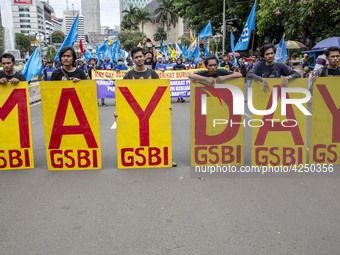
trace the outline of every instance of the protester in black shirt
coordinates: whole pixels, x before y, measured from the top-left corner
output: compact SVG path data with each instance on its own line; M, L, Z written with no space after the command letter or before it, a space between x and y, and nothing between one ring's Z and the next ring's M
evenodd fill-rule
M186 66L182 63L182 59L181 58L177 58L176 64L173 66L173 70L186 70ZM181 102L183 103L186 101L182 98L178 98L177 102Z
M313 82L315 81L317 77L339 77L340 75L340 67L337 65L339 65L340 57L340 48L336 47L329 47L324 53L329 64L317 70L313 76Z
M142 42L142 48L148 48L146 52L145 53L145 66L150 69L155 69L156 61L156 53L155 46L151 40L152 39L146 38L144 38ZM150 49L151 48L146 46L151 45L152 50Z
M158 75L154 70L150 69L145 66L145 57L143 49L139 47L133 47L131 51L132 58L134 62L136 65L136 67L126 73L123 79L159 79Z
M5 84L8 82L12 84L16 84L20 82L21 81L26 81L25 77L21 73L17 72L14 70L15 58L12 54L8 53L7 53L0 55L0 61L3 68L3 71L0 71L0 84Z
M242 77L242 74L236 72L232 72L224 69L217 69L218 65L218 59L213 55L209 55L205 60L205 66L206 66L208 70L198 71L200 72L194 73L189 75L189 78L192 79L205 82L212 86L216 83L215 82L214 78L218 78L216 80L217 83L223 83L225 80L234 78L238 78Z
M75 67L76 58L76 54L74 50L71 46L69 46L62 49L61 49L59 54L59 58L62 64L62 68L55 71L53 73L51 77L51 81L56 81L73 80L73 82L77 82L81 80L86 80L87 78L85 73L81 70Z

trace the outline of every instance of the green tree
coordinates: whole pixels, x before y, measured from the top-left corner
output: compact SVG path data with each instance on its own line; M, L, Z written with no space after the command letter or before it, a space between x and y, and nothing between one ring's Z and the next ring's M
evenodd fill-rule
M51 46L49 47L48 48L46 55L46 59L51 59L52 61L55 57L57 52L55 48Z
M65 39L65 34L63 32L59 31L54 31L51 36L52 36L52 43L63 43L64 39Z
M118 40L119 38L121 48L122 48L126 51L130 51L133 46L137 46L140 41L146 36L139 31L122 30L118 35Z
M135 18L136 22L139 26L140 23L142 28L142 33L144 33L144 26L145 22L150 21L152 21L150 17L150 13L148 8L144 9L138 9L136 13Z
M159 7L155 10L156 20L157 24L159 22L166 26L167 30L167 44L168 42L168 33L171 26L176 26L176 25L178 21L178 16L176 12L175 4L176 0L157 0L159 4Z
M124 17L123 15L123 19L121 23L121 27L122 29L131 30L136 30L138 29L137 14L139 8L134 6L131 4L130 3L129 9L123 11Z
M184 35L182 35L178 38L179 40L181 45L185 44L186 46L190 45L190 39Z
M0 53L1 55L4 51L4 28L2 27L0 27Z
M24 56L26 52L30 52L28 53L30 54L34 51L35 47L31 46L31 40L36 40L35 37L31 36L27 36L23 34L19 33L16 33L15 35L16 47L20 52L22 57Z
M265 42L270 42L275 39L277 43L285 32L285 40L298 40L309 46L313 46L316 42L329 37L338 36L338 32L340 28L340 13L339 2L336 0L305 1L299 0L288 0L275 2L268 0L262 0L259 5L260 7L257 13L258 22L257 23L257 33L261 38L266 37Z
M166 40L167 35L163 27L159 27L158 26L157 31L153 36L153 37L155 41Z

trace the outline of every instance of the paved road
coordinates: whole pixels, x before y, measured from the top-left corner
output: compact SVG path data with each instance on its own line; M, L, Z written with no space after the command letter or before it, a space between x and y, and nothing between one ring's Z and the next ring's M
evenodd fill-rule
M111 101L111 106L99 108L100 116L103 169L98 171L48 172L46 166L44 138L41 109L41 104L36 104L31 106L34 151L36 168L31 170L0 171L0 255L34 255L59 254L63 255L124 254L181 254L185 255L210 254L231 254L235 255L256 254L328 255L340 253L340 221L339 178L328 178L324 176L317 178L308 176L280 178L230 178L226 176L217 178L193 178L190 174L189 103L173 103L173 146L175 159L179 166L175 168L163 169L120 170L116 169L116 141L115 130L110 130L114 108ZM249 140L249 131L245 138Z

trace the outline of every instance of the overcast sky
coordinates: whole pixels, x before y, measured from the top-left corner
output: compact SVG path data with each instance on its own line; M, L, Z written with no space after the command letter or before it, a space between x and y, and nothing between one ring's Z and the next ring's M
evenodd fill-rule
M115 24L115 26L119 26L120 22L119 0L100 0L100 10L101 22L101 26L109 26L112 28ZM66 0L49 0L49 4L53 7L58 18L62 18L62 11L67 9L66 8ZM74 4L74 10L81 10L81 0L68 0L69 5L69 9L72 10L72 4Z

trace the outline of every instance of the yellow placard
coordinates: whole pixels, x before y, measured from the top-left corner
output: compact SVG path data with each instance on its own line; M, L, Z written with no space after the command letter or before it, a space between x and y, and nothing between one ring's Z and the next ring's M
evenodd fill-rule
M170 80L149 79L143 80L116 80L117 124L117 134L118 168L149 168L172 167L172 150L171 127L170 90Z
M76 83L69 81L57 81L41 82L40 85L44 126L48 169L51 170L83 170L102 169L101 156L99 122L98 111L96 82L92 80L83 80Z
M31 126L30 111L28 95L28 82L19 82L16 86L9 83L5 85L0 85L0 170L26 169L30 168L34 168L34 164L32 143Z
M213 87L196 81L191 80L190 100L191 102L191 166L213 166L242 165L244 161L244 125L241 124L244 120L244 116L239 114L234 114L233 101L237 100L233 92L237 91L240 96L244 91L244 79L233 79L225 81L223 84L217 84ZM237 103L244 105L244 98L242 97Z
M250 123L252 127L252 165L257 166L288 166L306 164L306 130L307 116L294 105L288 104L286 108L286 115L281 115L281 85L282 79L274 78L267 78L269 84L270 92L264 94L262 82L252 80L253 101L253 105L256 110L262 110L271 109L273 97L273 87L277 88L277 106L274 113L266 115L260 115L252 114L252 119ZM289 81L288 88L300 88L307 89L307 79L295 79ZM287 95L287 99L297 99L304 98L305 94L293 92ZM307 103L302 105L307 109Z
M332 77L328 77L326 78L318 78L313 86L313 96L312 111L311 124L310 139L309 162L311 164L340 164L340 113L339 109L340 105L340 87L339 89L340 78Z

